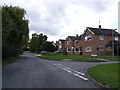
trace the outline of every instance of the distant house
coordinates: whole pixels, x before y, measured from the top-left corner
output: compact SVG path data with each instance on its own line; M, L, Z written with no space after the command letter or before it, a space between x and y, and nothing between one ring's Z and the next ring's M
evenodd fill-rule
M77 37L73 39L74 43L74 54L77 54L82 55L82 43L83 45L82 41L83 43L82 39L82 35L78 36L75 36Z
M112 37L112 31L114 34L114 40L115 44L114 51L115 55L120 55L120 34L115 31L116 30L110 29L103 29L102 30L101 25L99 25L99 28L95 28L89 27L86 28L85 32L84 32L82 37L83 41L82 50L83 48L82 52L83 50L83 55L89 55L93 54L102 55L106 55L108 50L112 50L112 46L111 48L112 45L111 42L112 44L111 40L113 40Z
M67 40L59 39L58 44L58 51L62 51L61 52L65 50L65 41Z
M76 36L68 36L66 39L65 47L67 52L69 53L67 54L74 54L74 38L75 40Z

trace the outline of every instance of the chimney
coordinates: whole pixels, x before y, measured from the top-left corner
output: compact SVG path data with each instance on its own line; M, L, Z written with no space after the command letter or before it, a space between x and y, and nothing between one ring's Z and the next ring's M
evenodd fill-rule
M101 30L101 25L99 25L99 30Z
M76 34L76 37L78 37L78 34Z
M100 20L99 23L99 30L101 30Z

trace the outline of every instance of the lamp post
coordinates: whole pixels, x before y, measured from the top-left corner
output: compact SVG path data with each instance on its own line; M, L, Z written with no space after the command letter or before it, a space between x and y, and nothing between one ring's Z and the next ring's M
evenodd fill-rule
M114 59L114 31L112 29L112 50L113 48L112 52L113 50L112 54L112 58ZM117 30L116 28L115 30Z

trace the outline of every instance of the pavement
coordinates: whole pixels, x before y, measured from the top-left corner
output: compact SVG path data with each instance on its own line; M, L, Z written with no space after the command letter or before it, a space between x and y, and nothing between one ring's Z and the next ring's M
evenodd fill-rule
M85 74L88 68L101 64L117 63L117 61L107 62L87 62L69 61L63 61L49 60L43 59L36 57L36 55L28 53L29 52L24 52L24 54L18 59L12 63L11 63L7 65L2 68L2 88L98 88Z

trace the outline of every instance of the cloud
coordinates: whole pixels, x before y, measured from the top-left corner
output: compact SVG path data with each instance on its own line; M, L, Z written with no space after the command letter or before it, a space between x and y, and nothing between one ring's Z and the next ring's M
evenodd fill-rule
M6 4L15 6L19 6L23 8L27 11L27 15L25 16L29 21L30 37L31 35L31 34L35 32L39 34L40 33L46 34L48 36L48 40L51 41L59 40L60 39L64 39L68 36L71 35L82 34L86 27L90 26L91 27L98 27L99 23L100 20L103 28L114 28L118 27L118 23L117 18L118 20L117 5L117 0L112 1L110 0L104 0L97 2L95 1L97 0L84 0L86 1L80 0L56 0L22 0L2 0L2 4L6 3Z

